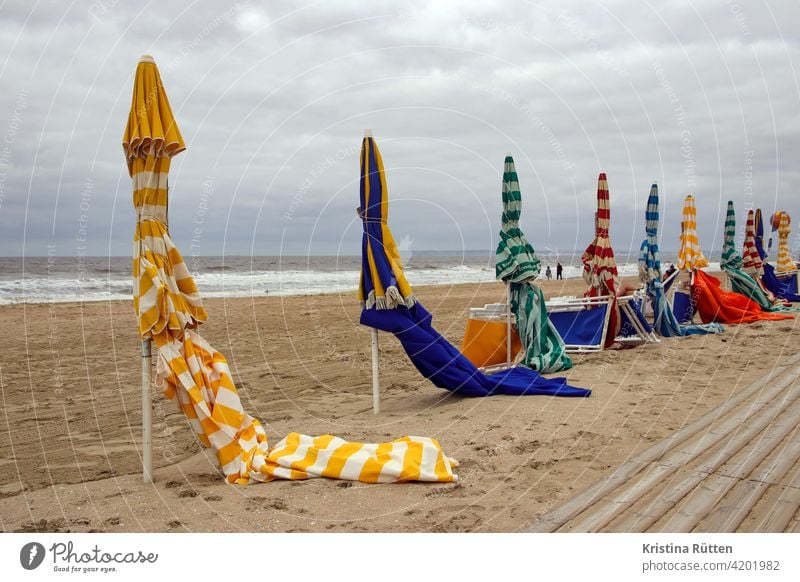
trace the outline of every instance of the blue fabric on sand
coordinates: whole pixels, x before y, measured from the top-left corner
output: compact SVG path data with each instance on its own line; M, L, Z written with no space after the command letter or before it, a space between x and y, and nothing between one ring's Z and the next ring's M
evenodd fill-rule
M432 315L418 302L411 307L400 306L394 309L363 309L361 315L360 324L395 334L415 367L436 386L464 396L517 395L547 395L577 397L589 397L592 391L567 385L565 377L545 378L529 368L517 367L488 375L480 371L432 327Z

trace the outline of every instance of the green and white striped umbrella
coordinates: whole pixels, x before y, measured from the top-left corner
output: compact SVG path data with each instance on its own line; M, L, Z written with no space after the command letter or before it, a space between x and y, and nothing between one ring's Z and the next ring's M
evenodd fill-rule
M532 282L540 273L541 264L533 248L519 227L521 208L521 195L517 174L512 156L508 155L505 159L502 191L503 209L500 238L496 253L496 277L510 285L511 309L516 316L517 326L524 354L522 364L540 372L549 373L572 368L572 360L566 353L563 340L548 318L542 290Z
M499 234L500 238L496 253L496 278L504 281L519 282L536 279L540 272L540 262L532 246L526 238L519 227L522 201L517 174L512 156L508 155L505 159L502 192L503 209L501 229Z

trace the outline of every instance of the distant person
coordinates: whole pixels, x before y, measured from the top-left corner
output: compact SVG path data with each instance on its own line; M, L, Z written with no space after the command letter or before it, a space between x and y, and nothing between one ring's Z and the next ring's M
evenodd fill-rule
M556 272L557 280L563 280L563 267L560 262L557 263Z
M550 267L548 264L545 274L547 279L550 280L552 279L552 272Z
M661 279L665 281L675 272L676 268L674 264L670 264L669 268L667 270Z

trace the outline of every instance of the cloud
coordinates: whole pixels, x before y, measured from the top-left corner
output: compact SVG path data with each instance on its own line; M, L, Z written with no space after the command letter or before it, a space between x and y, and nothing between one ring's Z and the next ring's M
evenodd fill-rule
M700 241L706 250L719 250L726 201L733 198L741 215L746 206L780 207L799 217L800 82L797 75L800 40L794 26L800 11L793 3L762 7L722 0L663 6L626 0L592 7L573 1L463 3L456 9L433 3L347 3L239 2L228 6L202 0L185 6L104 1L77 4L5 2L0 10L0 80L0 188L0 254L43 255L51 245L67 256L79 251L77 236L85 221L88 254L128 254L133 222L130 187L120 146L136 62L141 53L154 54L189 149L175 160L171 177L170 225L179 246L190 244L196 219L202 218L201 254L358 253L358 153L363 127L373 128L387 167L393 231L414 240L415 249L494 249L500 217L500 184L503 157L508 150L515 155L524 199L522 224L536 248L583 249L590 240L597 172L607 171L612 199L612 238L619 254L636 251L644 235L644 207L651 182L657 179L663 196L662 247L676 249L683 196L691 192L697 197Z

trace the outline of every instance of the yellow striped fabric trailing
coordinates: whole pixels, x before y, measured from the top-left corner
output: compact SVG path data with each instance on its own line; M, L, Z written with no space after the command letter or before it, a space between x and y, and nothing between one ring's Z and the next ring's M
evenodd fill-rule
M694 197L688 194L685 201L682 218L680 244L677 266L679 270L689 270L706 267L709 265L708 261L701 251L697 234L697 218Z
M192 329L186 329L182 341L175 338L159 346L157 381L166 396L176 400L201 442L214 449L228 482L241 484L278 479L303 479L322 477L355 480L371 483L403 481L423 481L446 482L457 480L452 470L457 463L446 456L435 439L423 437L406 437L382 444L367 444L348 442L330 435L315 437L292 433L271 448L261 423L244 411L225 358Z
M152 339L158 351L156 363L156 384L166 396L176 401L201 442L215 451L227 481L240 484L277 479L340 478L374 483L412 480L446 482L457 480L452 469L458 464L446 456L435 438L406 437L382 444L351 443L329 435L313 437L292 433L271 448L261 423L244 411L226 359L198 334L195 328L207 318L193 278L169 235L167 223L168 191L167 181L171 157L183 151L185 145L175 122L154 60L144 56L137 67L131 111L123 142L134 191L133 199L138 218L134 238L134 303L141 337Z
M789 251L789 246L788 242L790 231L790 219L788 213L784 212L781 215L778 230L778 249L776 269L776 273L787 273L797 271L797 265L791 258Z

